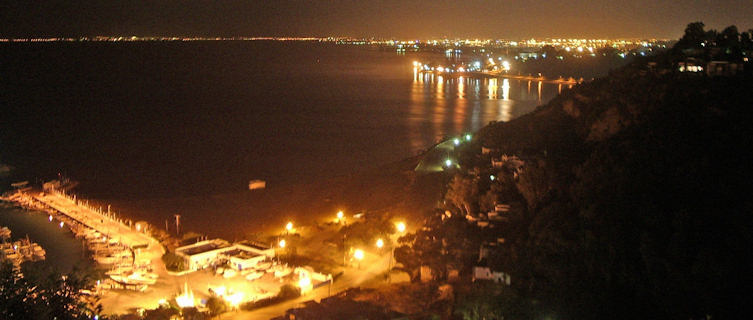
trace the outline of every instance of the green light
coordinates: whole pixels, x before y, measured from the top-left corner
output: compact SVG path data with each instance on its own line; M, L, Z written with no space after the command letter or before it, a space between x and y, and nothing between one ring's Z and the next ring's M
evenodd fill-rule
M467 134L466 133L465 138L467 141L471 141L472 137L471 134Z
M453 140L453 141L456 146L460 144L460 139L456 138Z
M452 164L452 160L448 159L445 161L445 165L448 167L450 167Z

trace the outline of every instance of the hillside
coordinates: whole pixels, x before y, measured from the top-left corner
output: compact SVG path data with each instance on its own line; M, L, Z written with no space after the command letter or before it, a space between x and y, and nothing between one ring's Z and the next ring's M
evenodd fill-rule
M448 210L482 218L495 203L511 204L508 221L485 231L490 239L505 237L505 242L489 258L489 266L512 275L512 286L520 299L498 298L503 310L525 310L512 318L553 314L558 318L582 319L597 318L739 318L753 299L752 255L749 248L753 243L753 200L749 197L753 190L753 84L748 63L745 71L733 76L715 77L704 74L678 72L671 57L662 56L641 61L612 72L608 77L576 86L528 115L506 123L494 123L482 129L462 156L461 166L446 195ZM500 168L491 166L491 159L515 156L525 163L516 170L509 160Z

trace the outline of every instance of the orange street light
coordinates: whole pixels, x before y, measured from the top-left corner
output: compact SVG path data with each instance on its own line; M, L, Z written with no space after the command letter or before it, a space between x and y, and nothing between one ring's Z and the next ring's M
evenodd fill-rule
M281 248L285 248L286 244L286 241L287 240L283 239L279 241L279 247Z
M406 226L404 222L398 222L396 225L397 231L401 233L405 232L406 228Z
M376 246L380 249L384 246L384 242L380 237L376 242Z
M292 222L289 222L287 223L285 229L286 227L287 232L291 232L293 228L293 226Z

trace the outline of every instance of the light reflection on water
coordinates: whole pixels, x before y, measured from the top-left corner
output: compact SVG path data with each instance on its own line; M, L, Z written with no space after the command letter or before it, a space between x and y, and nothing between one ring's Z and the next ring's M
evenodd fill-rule
M423 73L414 68L410 97L411 101L408 122L411 147L418 150L442 138L443 133L461 134L466 131L475 131L492 121L509 121L534 110L536 106L543 104L562 91L562 86L538 81L520 80L504 78L477 78L445 76L429 73ZM431 136L419 134L426 119L430 119L432 132Z

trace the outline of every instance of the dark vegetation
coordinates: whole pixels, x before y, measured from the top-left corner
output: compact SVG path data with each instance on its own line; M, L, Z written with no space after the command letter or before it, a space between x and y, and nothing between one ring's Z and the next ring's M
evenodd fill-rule
M40 278L28 276L23 278L19 270L15 270L10 262L3 260L0 264L0 318L9 320L16 319L59 319L63 320L90 319L101 312L101 307L95 298L86 295L80 291L91 286L90 280L85 272L79 272L75 270L69 275L63 275L55 273L48 273Z
M284 284L286 285L281 286L279 291L277 295L273 297L254 301L245 303L239 307L243 310L253 310L269 306L285 301L297 298L301 295L299 289L293 285L289 284Z
M545 46L538 52L539 58L518 62L515 65L515 69L519 70L520 74L524 74L536 75L540 73L545 76L550 77L569 77L589 79L605 75L608 71L622 66L631 61L640 52L633 52L623 57L618 50L610 47L594 50L593 57L587 52L578 56L577 52L569 52L549 46ZM653 54L653 50L648 53Z
M570 319L637 318L683 319L750 318L750 303L753 299L753 253L749 248L753 242L753 202L749 196L753 191L753 79L751 62L745 60L753 51L749 32L739 33L731 26L720 33L703 30L703 23L691 23L680 41L665 54L637 60L604 78L576 86L530 114L507 123L494 123L482 129L459 157L461 165L445 192L445 210L439 210L426 219L425 228L400 240L404 246L395 251L396 260L417 280L417 268L428 265L441 280L450 267L466 273L478 262L479 245L492 241L498 243L483 262L512 276L510 287L475 286L459 297L455 314L466 319L536 318L547 317ZM678 72L677 65L692 58L700 65L716 59L745 66L734 75L716 77L701 73ZM505 220L481 229L464 217L483 219L494 204L510 204ZM521 169L492 167L490 159L513 154L525 163ZM482 154L482 146L491 153Z

